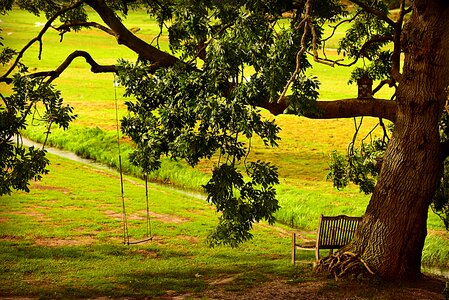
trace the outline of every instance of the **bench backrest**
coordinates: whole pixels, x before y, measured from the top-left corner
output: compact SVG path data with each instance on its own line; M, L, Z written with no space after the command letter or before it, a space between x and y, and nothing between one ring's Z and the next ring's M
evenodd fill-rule
M343 215L335 216L325 216L321 215L320 222L317 234L317 242L316 249L337 249L348 244L352 239L362 217L351 217Z

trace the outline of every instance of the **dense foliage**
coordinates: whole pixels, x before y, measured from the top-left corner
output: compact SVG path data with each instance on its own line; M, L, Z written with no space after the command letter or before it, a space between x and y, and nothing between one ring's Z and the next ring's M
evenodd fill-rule
M38 119L46 123L49 134L52 124L56 124L65 129L74 118L72 107L64 105L59 91L55 90L53 86L43 83L41 78L31 78L27 76L26 67L22 66L21 71L13 76L13 93L9 96L0 95L3 101L0 105L0 195L9 194L14 190L22 190L28 192L30 179L41 179L42 175L47 174L48 170L46 168L49 162L45 155L46 151L43 149L37 149L34 147L24 147L21 140L20 131L26 128L30 114L35 114L34 119ZM39 113L36 105L41 102L45 108ZM5 62L9 59L5 58Z
M276 101L297 67L297 50L300 46L300 30L293 30L304 26L299 15L288 23L282 21L282 12L291 8L281 1L191 1L167 6L154 12L161 27L170 21L169 36L171 50L180 55L182 61L170 68L151 72L151 63L142 59L135 64L122 62L119 68L120 81L126 88L126 96L136 96L136 101L126 102L131 116L123 119L122 130L134 140L137 149L130 159L147 173L158 168L161 155L184 159L194 167L200 159L218 156L211 180L204 186L209 202L213 203L221 214L219 224L210 237L211 245L224 243L235 246L251 237L252 223L265 219L270 223L274 222L273 214L279 207L273 185L278 183L277 169L268 162L247 162L253 136L258 136L267 145L276 146L278 128L273 121L262 119L258 105L267 100ZM298 58L302 66L292 82L292 104L289 108L289 112L299 112L318 97L318 83L315 78L306 76L306 70L312 66L304 55ZM322 14L330 7L318 7ZM339 8L337 4L331 3L332 8ZM248 73L250 67L254 72Z

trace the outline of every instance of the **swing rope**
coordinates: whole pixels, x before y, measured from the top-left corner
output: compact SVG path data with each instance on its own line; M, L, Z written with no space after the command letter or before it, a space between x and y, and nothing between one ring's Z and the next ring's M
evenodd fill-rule
M147 222L146 227L147 231L146 232L146 236L147 238L150 237L152 238L151 226L151 222L149 206L148 186L148 177L146 172L145 174L145 194L146 200L147 218Z
M118 158L119 162L120 184L121 189L122 209L123 237L123 243L129 245L133 244L137 244L153 240L152 239L151 226L149 206L148 185L148 181L147 174L144 175L145 181L145 187L146 209L146 234L145 239L137 241L130 241L129 233L128 228L128 218L126 210L124 190L124 186L123 173L121 152L120 143L120 131L119 127L118 106L117 88L118 84L114 73L114 96L115 100L116 122L116 134L117 138Z

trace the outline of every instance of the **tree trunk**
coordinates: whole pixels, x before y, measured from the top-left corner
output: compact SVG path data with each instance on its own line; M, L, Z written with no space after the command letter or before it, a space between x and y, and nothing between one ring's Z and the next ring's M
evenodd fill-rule
M408 24L403 30L402 41L405 57L404 66L397 93L398 110L393 135L386 152L379 180L366 211L365 215L353 242L348 248L357 253L384 279L407 279L420 277L421 256L427 232L426 226L428 209L441 176L443 168L438 124L447 95L449 67L449 35L447 31L449 24L448 4L443 1L413 1L413 14Z

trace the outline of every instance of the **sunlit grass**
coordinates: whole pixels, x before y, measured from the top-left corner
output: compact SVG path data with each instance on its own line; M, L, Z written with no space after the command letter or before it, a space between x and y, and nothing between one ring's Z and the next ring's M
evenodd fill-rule
M289 235L285 228L256 225L253 232L255 238L236 251L227 247L209 248L204 239L216 223L217 215L212 207L203 200L169 188L149 184L149 196L152 242L130 246L122 246L122 205L120 195L120 180L117 172L94 168L50 155L52 163L50 175L39 182L32 182L32 192L3 196L0 205L0 260L2 265L0 295L22 295L55 298L105 296L156 296L165 294L168 289L184 293L211 289L210 282L221 278L238 277L230 281L228 288L238 290L256 282L245 282L250 278L264 281L271 276L287 276L294 271L289 264ZM125 194L129 231L131 241L142 239L145 234L145 189L143 180L125 176Z

